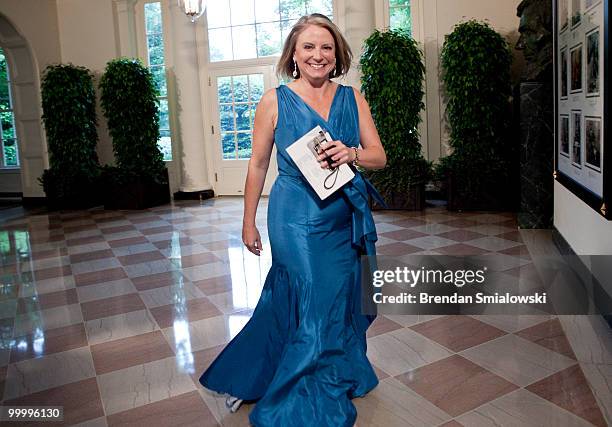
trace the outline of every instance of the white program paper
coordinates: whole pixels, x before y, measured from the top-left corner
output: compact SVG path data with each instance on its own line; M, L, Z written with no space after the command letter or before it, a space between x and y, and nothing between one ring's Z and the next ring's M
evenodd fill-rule
M326 168L321 168L316 156L317 147L333 141L329 134L318 125L285 149L289 155L298 167L303 175L321 199L324 200L348 182L353 179L354 173L347 164L343 164L338 167L336 172Z

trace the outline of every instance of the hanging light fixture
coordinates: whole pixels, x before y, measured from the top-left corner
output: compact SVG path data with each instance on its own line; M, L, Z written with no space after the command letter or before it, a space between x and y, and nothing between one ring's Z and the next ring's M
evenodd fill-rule
M181 7L186 15L190 16L193 23L204 13L206 6L206 0L178 0L179 7Z

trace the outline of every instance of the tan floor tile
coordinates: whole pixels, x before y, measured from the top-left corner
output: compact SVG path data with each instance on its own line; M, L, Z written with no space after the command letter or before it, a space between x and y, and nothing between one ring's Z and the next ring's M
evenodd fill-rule
M537 396L523 389L520 389L501 397L459 417L458 420L465 426L493 427L502 426L547 427L593 427L590 423Z
M461 352L462 356L517 385L526 386L576 363L576 361L523 339L514 335L507 335Z
M3 402L7 405L32 406L62 406L64 410L64 425L70 425L84 423L91 425L87 421L95 420L104 416L104 414L96 380L95 377L63 385ZM40 422L30 422L28 423L20 422L18 426L41 426Z
M104 299L86 302L81 304L83 315L83 319L86 321L102 318L139 310L145 309L145 305L137 293L122 295Z
M107 416L190 392L195 390L195 385L189 375L180 371L175 357L167 357L167 358L150 362L105 374L99 376L98 381L101 397Z
M170 271L138 277L131 278L131 280L139 291L143 291L156 288L167 286L178 285L184 280L182 274L178 271Z
M473 315L473 317L483 322L510 333L524 329L546 321L550 320L551 316L546 314L528 314L506 315L500 314L502 315Z
M192 300L198 298L203 298L204 294L196 287L188 281L184 281L181 285L176 285L159 287L139 292L141 298L145 305L149 308L157 307L175 303L178 301Z
M223 276L215 277L194 282L194 286L195 285L207 295L212 295L229 291L232 289L232 280L231 275L225 275Z
M484 404L516 389L517 386L488 371L460 356L455 355L448 358L438 361L401 375L397 376L400 381L452 416L457 416Z
M450 418L450 416L394 378L389 378L380 382L376 388L363 398L353 400L358 412L357 424L365 426L381 426L390 427L413 426L437 426Z
M397 375L446 357L452 354L442 346L420 335L409 329L403 329L397 330L368 339L368 347L367 354L370 361L390 375Z
M192 351L196 351L213 347L229 342L231 338L237 334L242 328L247 321L241 322L239 316L231 316L219 316L205 319L189 323L188 333L189 333ZM175 343L175 332L173 328L168 328L163 330L169 343Z
M10 399L52 388L93 377L95 373L91 354L87 346L63 352L51 354L40 358L25 360L8 366L4 399Z
M389 319L388 317L379 315L370 326L367 331L367 337L370 338L378 335L396 330L401 328L403 326Z
M160 331L155 331L131 337L119 339L91 346L91 353L93 357L96 373L99 375L154 361L163 359L174 355L166 340Z
M92 320L85 323L88 339L90 345L98 344L118 339L130 337L155 331L159 328L152 315L148 310L139 310L113 316Z
M122 279L100 283L89 286L82 286L77 288L78 297L81 303L108 298L137 292L137 290L133 284L129 279Z
M166 258L157 250L153 251L133 254L132 255L120 256L118 258L119 262L124 266L143 263L148 263L153 261L162 260Z

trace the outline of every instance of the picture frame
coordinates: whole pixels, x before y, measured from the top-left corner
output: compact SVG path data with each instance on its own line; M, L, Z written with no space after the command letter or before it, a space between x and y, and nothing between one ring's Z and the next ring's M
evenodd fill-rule
M571 21L571 25L572 29L573 29L579 25L580 25L582 19L581 0L572 0Z
M561 68L559 73L560 77L560 95L561 99L567 99L568 95L568 69L569 65L568 58L568 51L567 47L563 47L560 52L560 60L559 64Z
M554 56L555 126L555 180L607 220L612 220L612 206L608 207L612 197L612 174L606 170L612 167L612 148L605 125L609 120L610 91L607 84L609 75L609 38L608 21L610 0L567 0L570 7L568 14L570 32L564 24L564 0L553 0L554 26ZM578 18L575 11L581 11Z
M578 168L582 168L582 134L583 136L582 127L582 112L579 110L575 110L571 112L571 121L570 144L571 148L570 152L571 156L571 161L573 166Z
M573 93L582 92L583 73L582 46L581 42L570 49L570 92Z
M569 115L565 114L560 115L559 134L559 140L560 154L568 158L570 157L569 150Z
M585 75L586 83L585 81L586 97L599 96L600 86L600 75L599 52L599 42L600 36L599 31L599 27L587 33L585 37L586 55L586 70Z
M568 27L569 19L569 15L568 0L558 0L558 22L559 32L564 32Z
M600 117L596 117L586 116L585 119L584 131L585 139L585 166L597 172L601 172L601 145L602 141L601 137L602 131L602 123Z

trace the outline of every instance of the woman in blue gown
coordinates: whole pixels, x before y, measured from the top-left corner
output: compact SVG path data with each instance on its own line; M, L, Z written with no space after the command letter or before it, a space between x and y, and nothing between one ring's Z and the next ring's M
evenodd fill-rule
M286 148L318 124L335 140L320 158L322 167L329 167L323 158L331 155L335 166L345 163L353 163L365 168L384 168L386 158L366 101L354 88L333 83L330 79L347 73L352 56L348 44L335 25L326 16L315 14L300 18L287 38L278 67L280 73L294 78L293 82L264 93L255 116L252 154L245 186L243 240L249 250L259 256L262 249L259 233L255 225L255 214L267 171L273 144L277 147L278 176L270 192L268 210L268 231L272 255L272 264L257 305L249 322L225 348L199 379L206 388L231 395L229 402L237 408L243 399L257 402L249 417L251 424L257 427L354 426L357 414L350 399L364 395L377 385L378 380L366 355L366 330L374 318L362 314L360 295L360 255L373 255L376 233L368 202L369 195L379 196L369 183L359 173L339 191L322 201L308 184L286 152Z

